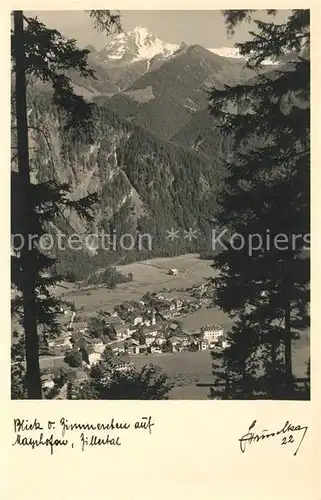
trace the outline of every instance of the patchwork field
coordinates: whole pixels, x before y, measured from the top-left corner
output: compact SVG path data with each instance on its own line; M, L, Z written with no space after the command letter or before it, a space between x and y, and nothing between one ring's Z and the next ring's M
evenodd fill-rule
M183 317L179 319L181 325L184 331L188 332L199 331L201 327L211 324L217 324L221 325L226 332L232 325L232 320L223 312L216 308L212 307L210 308L204 308L200 309L193 313Z
M160 366L167 374L175 379L176 385L170 392L169 398L173 400L195 400L208 399L209 391L209 384L213 382L211 357L209 351L199 351L195 352L184 352L171 354L140 356L132 356L132 360L135 366L139 368L146 364L150 363ZM309 344L310 340L308 334L303 334L301 339L295 342L293 358L293 369L295 377L306 377L306 362L309 357Z
M110 290L106 288L97 288L89 291L83 290L78 290L73 286L69 284L65 284L61 287L56 287L54 293L67 299L74 302L77 309L84 308L83 314L90 314L102 308L112 309L117 305L129 300L137 300L147 292L160 291L166 289L170 291L175 291L175 297L187 297L187 293L179 290L188 288L193 284L200 283L204 279L208 277L214 276L214 271L211 267L211 261L199 259L197 255L191 254L172 258L160 258L139 262L117 267L124 274L133 273L133 281L117 285L116 290ZM175 268L179 271L177 276L172 276L168 274L168 269Z
M160 291L166 290L165 295L189 298L189 293L185 290L194 284L200 283L206 278L214 276L214 271L211 267L211 262L206 260L200 260L197 255L192 254L171 258L161 258L119 266L118 269L125 274L133 273L133 282L117 285L116 290L109 290L105 288L98 288L87 291L78 290L72 285L63 283L63 287L57 287L54 293L74 302L77 309L83 308L81 315L89 315L100 309L112 309L117 305L128 300L137 300L147 292ZM213 380L211 358L209 351L195 352L194 353L186 352L170 354L139 356L131 356L135 366L139 368L148 363L159 365L165 372L175 379L176 383L170 394L170 399L207 399L209 392L209 385ZM205 324L219 324L227 331L233 324L226 314L215 308L204 308L179 319L185 331L199 330ZM295 342L293 361L294 372L297 377L304 377L306 373L306 362L309 358L309 333L305 333L300 340ZM167 271L172 268L178 269L178 276L170 276ZM47 359L42 361L43 366L51 362ZM57 364L64 364L62 359L56 359Z

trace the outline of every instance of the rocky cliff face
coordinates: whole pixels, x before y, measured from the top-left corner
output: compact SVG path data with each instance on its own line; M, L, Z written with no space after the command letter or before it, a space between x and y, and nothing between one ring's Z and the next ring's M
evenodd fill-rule
M78 199L86 196L91 193L98 193L100 201L95 207L95 223L91 230L97 230L105 219L111 219L122 209L127 202L131 205L131 198L137 204L138 195L133 188L126 174L119 164L117 153L120 146L130 138L131 132L117 125L116 121L101 121L95 143L90 145L71 142L67 135L61 132L61 118L55 109L50 105L50 96L46 91L38 92L33 97L33 103L29 118L31 128L30 133L31 159L34 166L33 173L34 181L39 182L54 179L61 184L65 183L69 184L72 199ZM75 214L67 214L72 226L77 232L81 233L89 229ZM108 197L107 192L113 194Z
M139 231L150 232L158 241L154 252L159 255L179 251L187 247L194 251L200 242L181 241L178 247L168 240L166 231L173 227L185 229L194 228L204 228L216 204L216 193L222 172L220 163L179 145L165 141L150 133L120 118L105 108L101 108L97 117L97 136L94 144L73 143L60 129L60 117L51 105L49 94L37 92L29 118L30 125L42 130L44 135L37 130L31 130L31 142L35 181L39 182L50 179L55 179L60 183L68 183L74 200L95 192L98 194L99 200L94 209L95 223L89 226L72 214L66 214L70 225L77 233L104 231L109 232L116 230L120 233L128 232L134 235Z

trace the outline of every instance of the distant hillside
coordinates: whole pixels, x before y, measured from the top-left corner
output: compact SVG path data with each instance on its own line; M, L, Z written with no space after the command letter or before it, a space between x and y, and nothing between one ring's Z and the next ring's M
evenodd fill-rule
M218 161L228 153L230 149L231 142L230 138L225 137L223 138L219 130L215 125L215 118L210 113L208 107L195 113L185 126L180 129L171 139L172 142L178 143L196 152L205 154L210 158L214 158Z
M119 92L120 88L115 84L104 69L100 65L96 64L91 60L89 60L89 64L90 68L94 70L95 74L95 79L81 77L76 71L70 71L67 75L71 78L75 88L75 91L86 99L90 100L97 96L101 95L110 96L118 92Z
M213 86L222 87L225 83L230 84L246 79L253 74L245 68L241 60L232 60L218 56L199 46L190 46L181 50L156 69L152 69L143 75L124 91L114 96L105 104L121 116L130 120L166 139L171 137L184 127L196 112L207 107L208 103L207 90ZM98 101L103 103L103 97Z
M153 239L151 251L135 249L129 252L118 250L92 256L87 252L58 251L59 271L63 274L72 273L81 279L98 267L117 262L128 262L152 256L169 256L203 249L210 230L209 222L216 208L216 193L224 174L220 160L176 143L167 141L144 129L121 118L107 107L101 107L97 116L97 137L94 145L89 146L72 143L68 135L60 131L61 117L51 105L48 91L37 89L31 97L29 104L32 110L29 116L30 125L42 129L46 135L47 141L36 131L31 131L30 142L32 148L33 182L40 182L50 179L69 184L74 199L98 192L99 202L94 208L95 222L89 225L85 224L73 213L65 213L65 219L60 218L50 231L60 230L69 235L72 230L79 234L97 233L103 230L109 235L114 232L119 236L129 232L135 239L138 233L149 233ZM200 232L197 239L185 240L183 231L191 228ZM181 230L181 238L173 241L168 238L168 233L172 228Z

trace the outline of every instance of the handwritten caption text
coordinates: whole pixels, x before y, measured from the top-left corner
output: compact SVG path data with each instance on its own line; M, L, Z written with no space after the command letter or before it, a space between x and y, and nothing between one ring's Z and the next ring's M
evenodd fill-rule
M44 447L48 449L52 456L56 448L69 448L84 451L89 447L103 446L114 447L121 446L124 442L124 434L132 431L137 432L145 432L152 433L152 428L155 424L150 416L144 416L139 419L134 421L117 421L114 417L108 421L93 423L83 423L71 422L66 418L63 417L58 420L53 420L41 421L36 418L32 421L27 419L13 418L13 424L15 437L12 445L18 447L27 447L33 450Z

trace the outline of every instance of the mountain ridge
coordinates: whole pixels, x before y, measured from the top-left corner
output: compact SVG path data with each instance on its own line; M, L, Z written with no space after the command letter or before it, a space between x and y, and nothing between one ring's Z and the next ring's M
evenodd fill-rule
M51 178L70 185L74 199L98 192L99 202L94 208L94 223L85 226L73 213L66 214L67 222L61 219L56 229L68 234L69 225L79 234L96 234L102 229L109 235L115 230L122 235L128 233L136 237L138 232L153 235L154 245L152 251L114 252L88 256L88 252L74 253L66 251L58 255L58 269L65 277L69 269L77 279L84 279L86 273L94 271L95 263L100 267L118 262L128 262L145 258L176 255L182 253L209 250L210 220L216 208L216 198L225 174L222 158L230 146L215 128L215 120L208 113L208 91L212 86L220 87L249 79L252 75L241 60L222 57L199 45L181 45L163 50L164 45L156 44L148 53L153 58L137 59L136 42L155 44L155 38L146 36L139 38L137 31L129 55L123 59L123 48L117 52L119 59L111 59L111 63L99 62L92 47L89 56L89 63L96 72L97 80L82 79L74 72L68 73L77 91L98 104L96 117L97 135L92 146L74 142L61 132L61 116L51 103L49 88L34 85L30 102L29 124L44 131L48 139L48 145L34 131L31 144L38 146L32 155L36 182L42 182ZM170 242L165 233L172 228L182 230L196 229L202 236L196 241Z
M108 78L121 91L125 90L139 78L146 73L158 68L163 64L176 57L190 47L199 47L214 55L222 58L227 62L239 65L246 65L246 58L241 55L239 49L235 47L225 47L211 48L205 47L199 44L187 44L183 41L179 44L167 42L154 35L151 31L141 25L131 30L126 32L122 32L109 38L105 46L100 50L95 49L93 45L85 47L90 51L89 58L92 63L101 67L105 71ZM268 61L262 64L272 64Z
M156 36L147 28L141 25L129 31L121 33L112 37L110 41L100 50L101 55L113 60L130 59L126 53L133 50L131 63L136 60L151 59L157 55L165 57L169 57L175 53L183 45L195 45L193 44L187 44L183 41L178 44L165 41ZM231 58L244 59L237 48L233 47L216 47L218 48L203 47L207 50L220 56Z
M152 66L120 92L115 94L108 99L97 98L100 103L104 102L108 107L121 116L130 120L137 120L137 124L152 131L161 137L168 139L172 136L191 119L194 113L208 106L208 90L213 87L223 88L226 83L232 85L246 80L253 76L253 72L245 67L241 61L224 58L213 53L199 45L183 46L167 60Z

